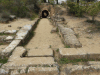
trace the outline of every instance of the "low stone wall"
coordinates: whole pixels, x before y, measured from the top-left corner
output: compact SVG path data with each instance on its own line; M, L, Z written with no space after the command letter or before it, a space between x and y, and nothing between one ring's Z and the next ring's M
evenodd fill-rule
M66 28L62 25L57 23L58 20L62 21L64 19L62 18L61 18L57 20L58 17L52 17L51 19L55 27L56 25L57 29L58 27L59 35L61 35L61 38L66 46L70 46L72 48L78 48L82 47L82 45L75 35L75 32L70 28Z
M95 75L99 75L100 73L100 65L96 64L96 65L91 64L93 65L69 65L71 66L68 65L65 70L66 74L69 75L93 75L91 74Z
M3 56L9 57L14 49L19 45L22 43L24 43L27 38L28 38L30 33L34 28L39 20L40 19L36 19L34 23L31 25L26 25L21 28L16 34L16 36L14 40L3 50L0 54L1 57L5 57Z

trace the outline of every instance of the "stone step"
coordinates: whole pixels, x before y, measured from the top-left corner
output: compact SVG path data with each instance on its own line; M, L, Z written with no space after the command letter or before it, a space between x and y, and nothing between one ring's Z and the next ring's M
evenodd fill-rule
M9 56L14 49L21 43L21 40L13 40L1 53L2 56Z
M54 59L53 57L32 57L28 58L30 57L27 57L23 58L19 58L13 61L9 62L5 63L7 64L2 65L2 68L8 68L6 67L10 68L14 67L15 68L20 67L24 67L38 65L42 65L40 66L47 65L54 65L55 64Z
M67 65L66 70L65 71L67 75L99 75L100 73L100 65L99 67L97 66L93 66L79 65Z
M93 50L95 49L92 48L85 47L83 48L60 48L59 50L59 54L60 58L65 57L69 58L70 59L95 59L93 60L98 59L100 59L100 49Z
M32 49L28 51L28 55L26 56L31 57L53 57L53 50L49 48L47 49Z
M25 70L26 69L19 69L11 71L10 75L58 75L59 72L57 67L30 67Z
M9 57L8 62L11 61L9 62L14 61L19 58L23 57L23 55L27 52L25 48L21 46L17 46L19 47L16 47L11 56Z

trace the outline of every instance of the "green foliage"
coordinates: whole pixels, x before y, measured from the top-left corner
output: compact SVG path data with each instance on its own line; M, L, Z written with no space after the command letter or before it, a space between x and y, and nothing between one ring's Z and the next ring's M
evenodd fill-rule
M0 59L0 63L4 63L3 64L7 63L8 59L9 58L4 57L3 60L1 57Z
M94 17L97 16L97 15L100 11L100 2L95 2L97 3L91 3L91 5L89 5L86 11L91 17L92 15L92 21L94 21Z
M2 11L6 13L6 12L10 12L10 13L15 15L19 17L28 17L33 16L34 13L34 12L37 13L39 12L38 1L39 0L1 0L0 2L0 6L2 6ZM33 14L31 14L32 12Z
M84 5L84 2L80 2L81 4L80 6L79 4L75 2L67 1L67 5L69 8L70 13L75 14L75 16L81 17L82 16L83 16L84 11L85 13L86 6L82 6Z
M87 62L90 60L87 59L73 59L73 60L65 58L61 58L59 61L60 64L65 64L72 63L83 62ZM91 60L90 61L94 61L95 60Z
M49 3L53 5L54 5L54 0L49 0Z
M65 7L67 6L66 2L62 1L61 5Z
M70 46L66 45L65 48L70 48Z

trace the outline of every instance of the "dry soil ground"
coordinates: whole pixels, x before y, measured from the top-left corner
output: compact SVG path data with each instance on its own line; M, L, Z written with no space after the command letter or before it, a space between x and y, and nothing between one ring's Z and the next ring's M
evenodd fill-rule
M31 48L29 49L34 48L43 48L41 49L45 48L43 49L51 47L52 48L60 48L65 46L63 45L61 40L58 34L57 36L57 33L51 33L51 31L53 27L48 19L41 19L35 31L34 30L35 35L34 36L26 46L26 48Z

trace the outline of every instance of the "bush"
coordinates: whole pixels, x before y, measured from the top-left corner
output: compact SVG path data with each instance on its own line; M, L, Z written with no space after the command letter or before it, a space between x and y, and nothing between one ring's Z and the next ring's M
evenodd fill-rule
M74 15L79 17L83 16L83 14L85 11L86 6L83 6L82 1L80 6L78 3L77 3L69 1L67 1L67 5L69 8L70 13L74 14Z
M100 11L100 2L95 2L97 3L91 3L93 4L89 5L86 11L91 17L92 15L92 21L94 21L94 17L97 16L97 15Z
M34 15L34 12L37 13L39 12L39 8L37 4L39 4L37 2L39 1L37 0L0 0L0 5L3 7L0 7L1 8L3 9L0 11L3 13L2 11L5 10L5 12L10 12L12 14L17 16L18 17L29 17L30 19L29 15L32 15L29 13L33 13ZM29 6L30 5L32 6Z

